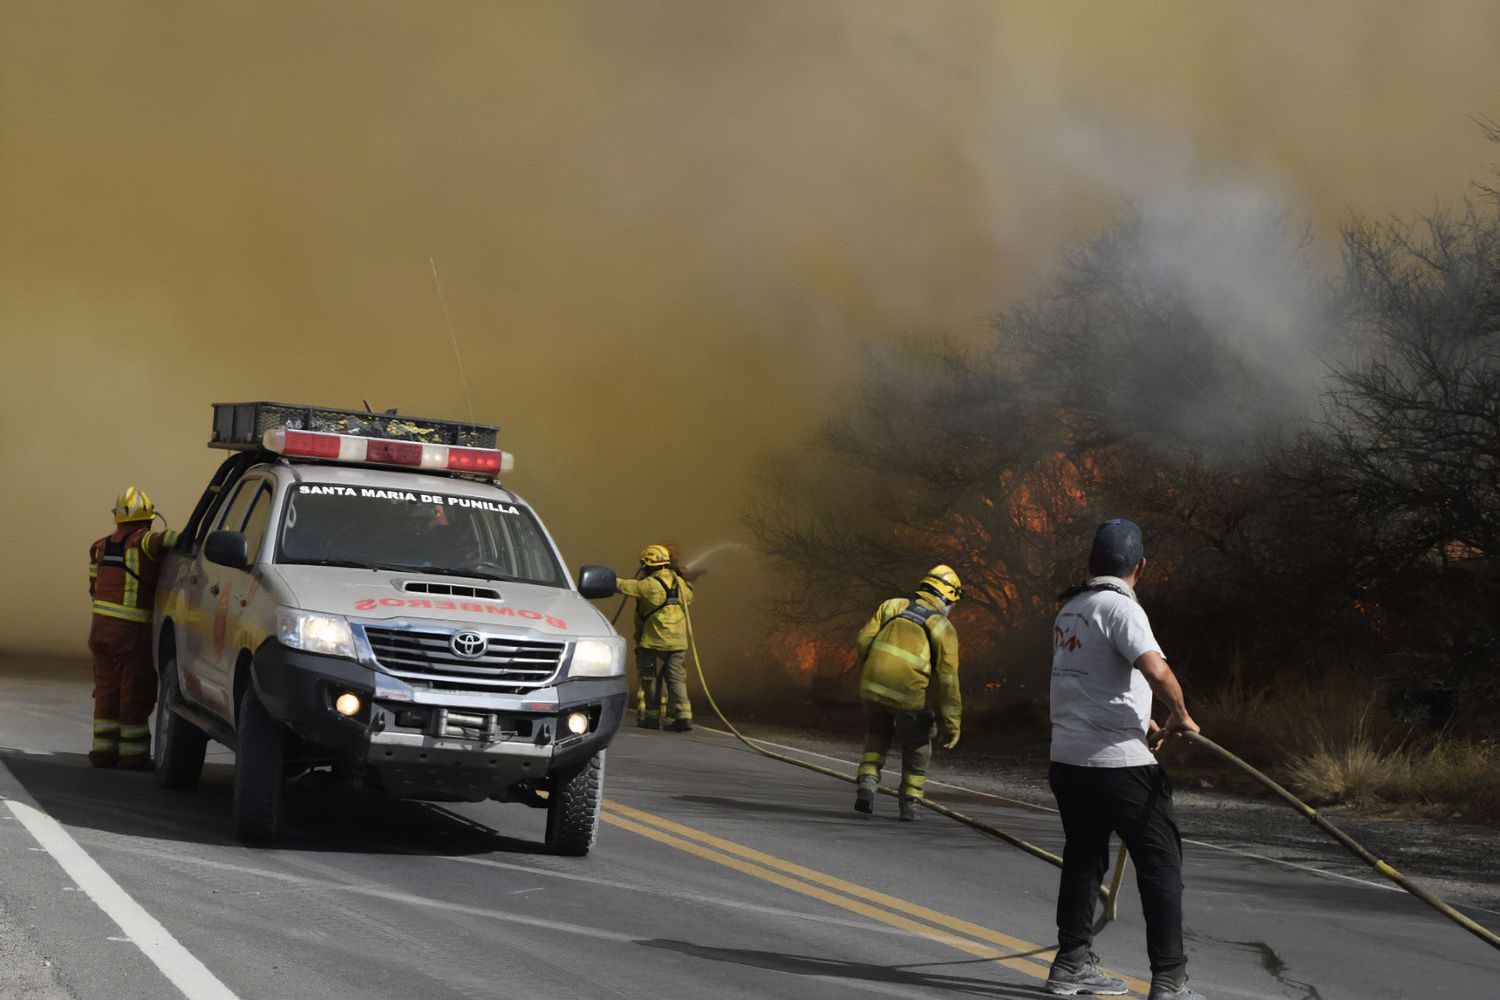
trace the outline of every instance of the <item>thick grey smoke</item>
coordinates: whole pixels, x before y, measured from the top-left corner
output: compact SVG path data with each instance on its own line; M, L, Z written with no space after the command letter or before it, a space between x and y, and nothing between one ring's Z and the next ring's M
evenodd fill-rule
M1071 117L1036 132L1027 148L1083 188L1115 191L1119 219L1066 253L1041 300L1000 322L1001 337L1015 336L1059 377L1037 388L1040 399L1060 398L1066 406L1101 410L1120 424L1155 430L1154 437L1207 454L1238 450L1292 427L1315 412L1340 338L1327 291L1338 254L1337 244L1315 245L1307 222L1288 215L1295 198L1272 179L1211 162L1185 137Z
M204 445L210 401L270 397L460 415L466 408L427 262L440 266L479 419L497 421L520 461L513 483L542 509L570 559L628 566L645 542L676 538L687 550L740 535L739 515L758 453L801 440L848 382L852 345L924 332L982 335L982 318L1035 286L1064 246L1095 229L1144 188L1072 166L1057 122L1103 122L1128 134L1190 137L1189 180L1232 163L1290 195L1292 214L1409 213L1468 180L1476 154L1469 120L1500 92L1500 9L1491 4L1101 5L964 2L409 4L22 2L0 6L0 455L15 502L0 527L0 647L80 652L85 628L84 553L120 487L142 484L179 523L214 461ZM726 555L704 589L701 628L722 648L751 648L764 632Z

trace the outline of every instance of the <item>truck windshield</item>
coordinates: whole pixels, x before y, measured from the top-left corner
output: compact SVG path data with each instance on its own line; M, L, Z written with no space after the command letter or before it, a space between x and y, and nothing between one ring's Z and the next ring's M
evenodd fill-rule
M447 492L425 492L302 482L291 487L281 527L277 562L397 570L564 586L565 577L537 521L527 508L511 502Z

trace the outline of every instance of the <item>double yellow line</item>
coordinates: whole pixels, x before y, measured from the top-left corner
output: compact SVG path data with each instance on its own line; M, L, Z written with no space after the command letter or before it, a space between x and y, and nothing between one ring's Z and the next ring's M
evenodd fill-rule
M1036 979L1046 980L1054 950L845 880L607 799L601 817L606 823L708 861L875 921L999 964ZM1124 977L1133 991L1146 992L1150 985L1138 979Z

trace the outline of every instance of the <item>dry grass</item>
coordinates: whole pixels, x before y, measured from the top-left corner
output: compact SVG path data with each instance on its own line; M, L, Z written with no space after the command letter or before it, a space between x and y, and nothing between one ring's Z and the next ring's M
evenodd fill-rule
M1458 816L1480 822L1500 823L1500 754L1494 747L1462 743L1438 743L1423 749L1405 747L1383 750L1365 741L1338 746L1322 746L1291 760L1283 770L1292 787L1315 805L1340 804L1364 812L1382 811L1397 807L1416 807L1427 815Z
M1500 824L1500 746L1443 738L1396 723L1379 708L1379 695L1345 680L1249 691L1235 677L1221 693L1199 699L1192 708L1206 735L1264 769L1314 805L1339 805L1367 813L1404 811L1445 818L1457 814L1470 821Z
M1328 681L1315 685L1303 683L1249 690L1235 673L1222 691L1190 702L1193 715L1208 736L1256 765L1273 766L1321 747L1349 745L1361 741L1386 742L1400 737L1393 725L1383 726L1375 698L1367 688L1348 681Z

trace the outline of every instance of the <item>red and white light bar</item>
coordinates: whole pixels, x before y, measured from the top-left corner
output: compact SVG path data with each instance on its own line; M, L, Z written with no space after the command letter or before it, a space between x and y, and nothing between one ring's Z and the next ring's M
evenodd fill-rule
M266 450L289 457L315 458L351 463L375 464L471 474L493 477L509 473L514 468L514 455L501 450L444 445L275 427L264 432L262 443Z

